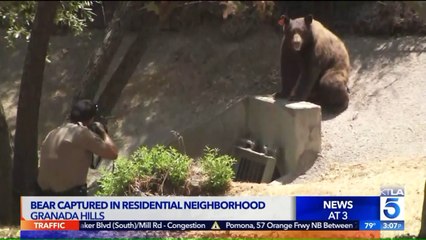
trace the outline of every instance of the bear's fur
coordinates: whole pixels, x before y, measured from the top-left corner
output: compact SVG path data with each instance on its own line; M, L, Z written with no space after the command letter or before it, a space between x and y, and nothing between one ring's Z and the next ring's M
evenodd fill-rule
M282 90L274 96L277 98L285 98L291 101L308 101L317 104L330 113L340 113L347 109L349 102L349 90L347 86L350 72L350 62L348 52L344 44L339 38L320 23L320 22L313 19L312 15L295 19L290 19L282 15L279 23L283 25L284 35L281 45L281 68Z

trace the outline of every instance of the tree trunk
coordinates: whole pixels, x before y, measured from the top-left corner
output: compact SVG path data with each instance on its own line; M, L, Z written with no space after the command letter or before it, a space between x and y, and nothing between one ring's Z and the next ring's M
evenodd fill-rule
M0 204L2 210L0 212L0 225L7 224L9 223L11 215L10 212L12 200L12 155L11 138L8 126L6 121L6 117L1 102L0 103L0 179L2 182L0 185Z
M17 197L31 194L36 179L38 163L38 125L40 98L41 98L43 77L48 46L51 33L54 27L54 20L59 1L41 1L37 3L37 9L31 32L31 35L26 54L21 82L17 113L13 170L13 184L16 196Z
M115 10L113 18L110 22L106 32L106 34L101 47L96 50L89 60L88 64L86 67L86 71L83 76L81 86L76 92L73 98L73 103L79 99L94 99L101 81L105 74L116 52L120 45L124 35L125 29L131 18L128 16L134 9L131 1L120 2L120 4Z
M110 114L118 100L124 87L127 85L128 81L134 72L139 63L142 56L145 52L147 48L147 37L145 33L140 32L128 49L123 59L107 84L105 88L101 94L97 102L99 106L101 115L103 116L107 116Z
M425 180L424 192L423 205L421 221L421 226L418 238L422 239L425 238L426 240L426 182Z

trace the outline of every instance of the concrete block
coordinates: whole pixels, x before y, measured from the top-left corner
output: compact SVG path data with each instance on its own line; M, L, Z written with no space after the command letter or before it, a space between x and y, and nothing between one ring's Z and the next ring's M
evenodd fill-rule
M238 157L236 148L241 139L250 139L261 149L266 148L274 152L275 165L281 177L274 182L284 184L293 180L312 166L321 150L321 110L320 106L307 102L289 102L285 100L276 100L271 97L256 96L244 99L209 121L187 129L182 132L186 153L193 158L200 157L205 146L215 147L221 149L221 153ZM275 167L271 167L271 160L264 180L273 174ZM176 139L170 142L170 146L180 146ZM251 160L258 157L249 156ZM262 153L256 149L255 152Z
M254 97L249 100L247 115L247 130L260 144L264 144L278 150L277 163L277 168L282 176L292 173L299 173L312 165L316 158L316 154L321 151L321 110L320 106L307 102L289 102L285 100L277 100L271 97Z
M314 163L318 155L321 151L321 107L317 105L307 102L297 102L291 103L284 101L275 102L286 112L286 120L285 127L286 131L284 143L285 149L284 158L287 171L282 177L276 180L282 184L288 183L294 180L298 176L307 171Z

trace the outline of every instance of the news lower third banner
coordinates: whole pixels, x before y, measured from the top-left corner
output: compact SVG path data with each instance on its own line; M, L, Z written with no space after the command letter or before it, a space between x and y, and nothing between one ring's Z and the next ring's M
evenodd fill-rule
M299 196L219 197L182 197L178 196L168 197L21 197L21 238L36 238L41 232L49 233L51 237L61 238L61 235L51 235L60 232L74 232L125 231L195 231L232 230L261 231L266 230L298 231L323 230L355 231L374 230L404 230L404 189L397 187L391 188L382 188L380 196Z

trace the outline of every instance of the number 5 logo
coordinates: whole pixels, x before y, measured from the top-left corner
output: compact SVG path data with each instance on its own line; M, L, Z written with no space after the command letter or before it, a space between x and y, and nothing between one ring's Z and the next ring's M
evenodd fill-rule
M397 217L400 213L400 208L397 202L398 202L399 199L397 198L388 198L385 203L384 209L383 211L386 217L390 219L393 219ZM392 209L392 211L389 210ZM394 213L389 213L392 212Z
M403 221L404 219L404 198L402 197L381 197L380 200L380 220L385 221L393 220L394 221Z

